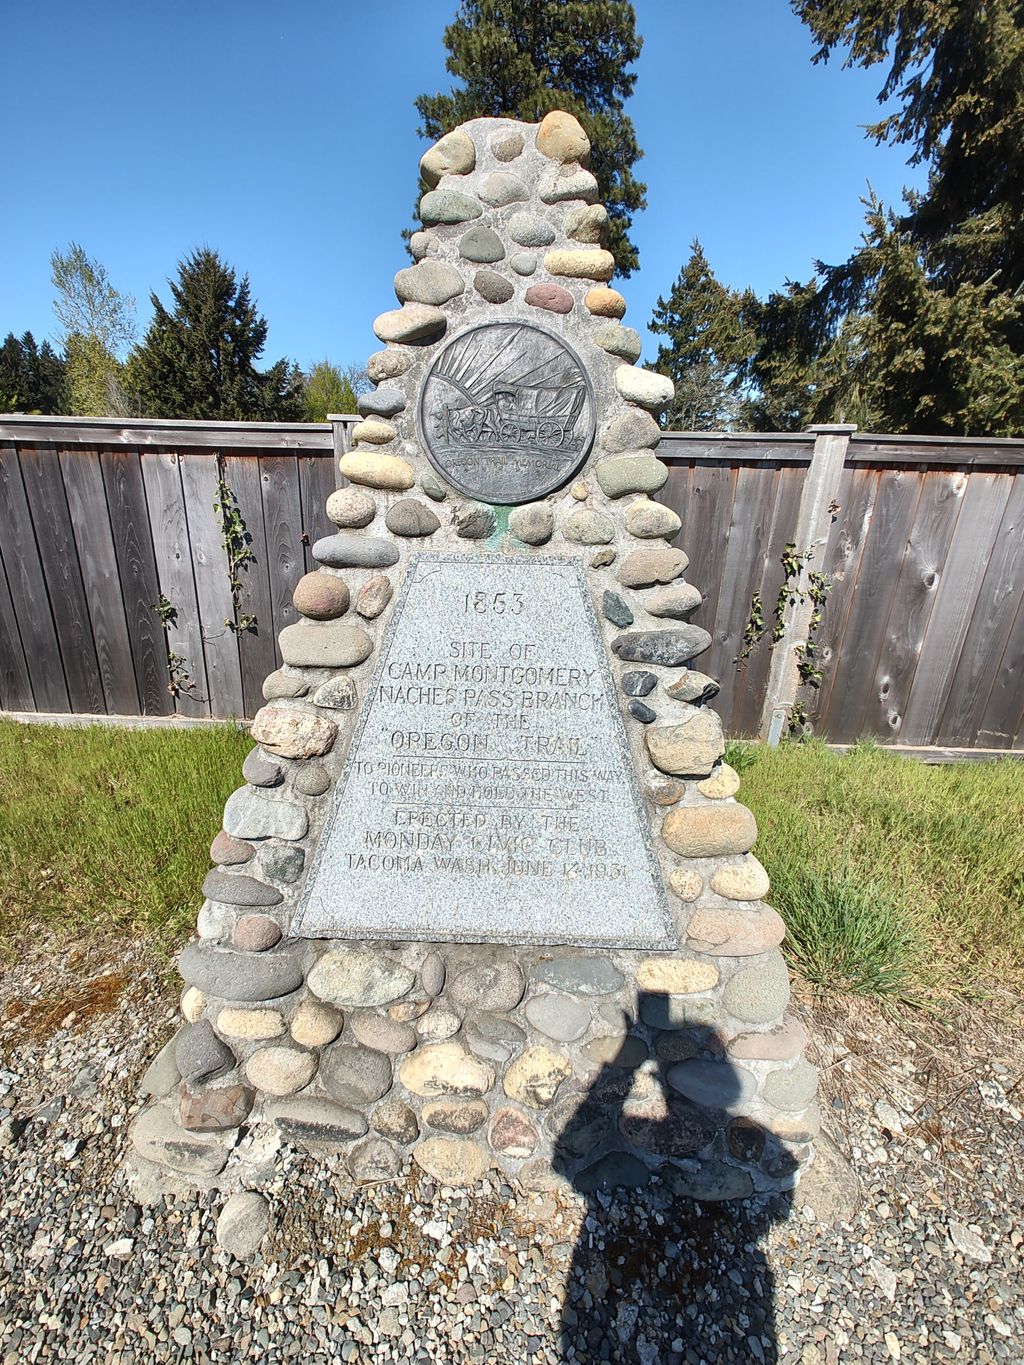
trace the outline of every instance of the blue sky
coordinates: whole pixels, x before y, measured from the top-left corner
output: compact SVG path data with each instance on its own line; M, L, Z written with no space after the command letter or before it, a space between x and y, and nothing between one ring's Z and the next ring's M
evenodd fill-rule
M0 141L0 330L54 335L48 254L74 238L105 264L116 287L135 296L144 327L152 288L166 301L178 258L197 245L215 246L250 282L270 325L266 361L287 355L305 365L325 356L341 364L361 363L377 345L370 326L375 314L394 305L391 276L406 263L399 233L410 221L421 142L412 101L418 93L447 87L442 36L457 0L289 0L93 0L0 0L0 87L4 94L4 134ZM874 146L862 126L875 119L883 69L844 72L837 61L812 67L812 38L783 0L636 0L637 26L645 40L631 112L645 156L637 171L648 186L648 209L633 224L642 270L621 285L630 305L627 320L644 331L659 293L667 293L696 235L723 281L764 291L810 273L812 259L841 260L857 244L867 181L887 202L898 203L902 187L923 177L905 165L905 150Z

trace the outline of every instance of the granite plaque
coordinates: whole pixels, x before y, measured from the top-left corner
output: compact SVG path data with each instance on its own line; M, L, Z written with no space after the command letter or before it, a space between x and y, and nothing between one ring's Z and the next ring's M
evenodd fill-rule
M566 342L536 325L514 322L480 324L461 333L440 350L427 373L420 395L420 427L428 455L440 474L462 493L492 504L513 504L541 498L566 482L585 459L594 438L594 400L590 380L578 356Z
M307 882L294 933L299 936L656 947L675 947L675 936L596 619L580 569L568 559L415 554L386 636Z

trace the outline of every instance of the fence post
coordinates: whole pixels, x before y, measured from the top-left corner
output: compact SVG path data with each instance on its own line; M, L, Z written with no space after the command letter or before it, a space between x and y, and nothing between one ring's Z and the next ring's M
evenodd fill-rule
M339 472L339 462L341 458L350 448L350 435L352 420L352 415L328 413L327 418L331 425L334 454L334 474L336 486L342 486L347 482Z
M857 429L855 424L830 424L808 427L815 437L811 461L801 493L796 525L791 539L798 551L823 548L828 538L832 505L836 501L851 434ZM797 646L806 640L814 605L806 596L809 573L814 570L803 562L791 600L787 602L782 622L784 635L772 653L769 675L759 731L760 737L774 747L779 743L797 695L799 682Z

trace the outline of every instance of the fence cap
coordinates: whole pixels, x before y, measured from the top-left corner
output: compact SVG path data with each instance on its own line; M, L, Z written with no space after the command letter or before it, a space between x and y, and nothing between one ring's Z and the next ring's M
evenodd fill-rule
M858 425L855 423L836 423L832 424L819 424L811 425L805 428L806 432L817 434L852 434L858 430Z

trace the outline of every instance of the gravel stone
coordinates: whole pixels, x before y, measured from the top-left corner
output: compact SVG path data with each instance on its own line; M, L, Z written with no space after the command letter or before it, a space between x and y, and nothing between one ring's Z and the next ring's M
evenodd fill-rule
M627 627L633 623L634 617L631 609L620 595L610 590L605 590L602 600L602 610L605 617L615 625L621 628Z
M269 1203L263 1196L253 1191L243 1191L230 1196L225 1203L217 1221L216 1236L218 1245L237 1260L246 1260L254 1256L269 1230L271 1215Z

